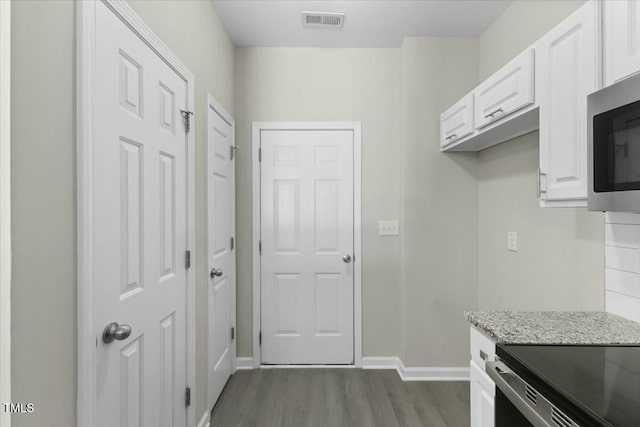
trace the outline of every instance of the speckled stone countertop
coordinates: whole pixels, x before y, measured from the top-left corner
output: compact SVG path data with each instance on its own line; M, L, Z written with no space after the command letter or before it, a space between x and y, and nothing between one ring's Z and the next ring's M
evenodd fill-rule
M567 345L580 344L594 345L605 344L635 344L640 345L640 323L625 319L613 314L602 312L591 312L579 311L573 312L551 311L528 312L506 311L471 311L464 314L467 320L499 343L508 344L563 344Z

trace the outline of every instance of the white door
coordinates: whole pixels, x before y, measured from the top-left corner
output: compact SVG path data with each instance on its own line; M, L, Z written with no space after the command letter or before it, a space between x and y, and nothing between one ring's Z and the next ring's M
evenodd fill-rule
M538 98L540 109L540 170L546 175L545 186L542 198L547 201L562 200L586 200L587 192L587 95L597 89L596 20L596 2L592 1L586 4L543 37L536 46L536 67Z
M640 71L640 2L636 0L608 0L603 2L604 24L604 69L605 85L609 85L630 75Z
M96 2L95 79L94 126L91 181L93 198L91 209L93 306L96 341L96 425L106 427L122 426L171 427L186 425L185 391L186 385L186 268L184 260L186 245L186 134L180 111L186 107L188 85L150 48L101 2ZM106 344L103 339L103 329L112 322L119 324L114 341Z
M480 129L517 111L533 103L534 99L534 49L529 49L519 55L479 85L474 91L474 123L476 129Z
M353 272L354 232L354 132L345 130L261 130L261 308L262 364L352 364L354 360L354 276Z
M494 406L495 398L495 385L488 375L474 361L470 361L470 396L471 418L471 427L495 427L495 422Z
M234 144L233 121L227 114L217 109L209 101L207 116L207 206L208 212L207 227L208 231L207 236L209 282L208 287L208 311L209 315L208 326L208 397L209 408L213 407L226 383L233 371L233 362L235 358L234 331L232 337L232 328L235 328L235 253L233 246L235 223L234 219L235 185L233 153L235 148Z

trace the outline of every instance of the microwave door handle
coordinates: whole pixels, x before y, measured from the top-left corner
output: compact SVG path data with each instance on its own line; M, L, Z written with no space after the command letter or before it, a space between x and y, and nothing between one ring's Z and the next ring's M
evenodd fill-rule
M507 398L530 423L535 427L554 427L550 419L548 420L526 401L510 384L510 382L521 382L522 380L501 361L496 360L492 362L486 362L486 369L487 373L502 392ZM549 406L549 419L550 417L551 409ZM539 400L542 396L538 396Z

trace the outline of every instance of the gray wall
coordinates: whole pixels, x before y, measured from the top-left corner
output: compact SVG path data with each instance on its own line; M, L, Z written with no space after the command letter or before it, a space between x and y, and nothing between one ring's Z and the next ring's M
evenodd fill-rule
M479 308L484 309L509 309L530 310L551 309L580 310L603 309L604 297L604 222L601 214L589 212L584 208L540 208L536 196L537 169L539 164L538 131L479 152L479 283L480 287ZM514 1L479 39L479 75L482 80L527 47L580 6L584 1ZM509 252L506 248L508 231L518 231L519 252Z
M403 154L402 158L404 227L404 265L405 283L403 317L404 349L403 362L408 366L467 366L469 352L468 325L462 315L463 310L478 307L478 227L477 156L473 154L442 154L439 149L439 114L473 88L477 81L477 40L468 38L405 38L402 47L402 110Z
M18 1L12 5L12 190L13 240L12 349L13 397L14 401L33 402L37 411L32 415L17 415L13 417L16 426L75 426L76 410L76 260L75 111L75 10L72 1ZM229 112L234 110L233 47L210 1L129 1L130 5L195 75L196 135L196 233L195 266L197 273L197 355L196 418L200 418L206 409L206 307L205 288L207 280L204 258L204 143L206 91L210 91Z
M74 71L74 7L72 2L47 2L13 1L12 6L12 73L11 77L12 141L12 226L13 230L12 329L12 399L16 402L33 402L36 408L33 415L13 415L14 427L38 426L73 426L75 422L76 370L75 244L76 210L75 206Z
M365 356L395 356L401 351L401 292L400 239L396 237L377 237L377 223L379 219L400 218L400 137L399 133L400 85L400 53L398 49L323 49L285 48L236 48L236 107L237 141L241 148L237 160L238 296L238 356L252 356L252 250L251 121L362 121L362 179L363 351Z

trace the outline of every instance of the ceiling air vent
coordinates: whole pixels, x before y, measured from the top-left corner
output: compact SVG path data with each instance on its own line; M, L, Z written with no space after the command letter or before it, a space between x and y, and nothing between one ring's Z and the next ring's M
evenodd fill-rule
M313 12L302 12L303 20L303 26L313 28L337 28L343 26L344 17L344 13Z

